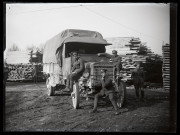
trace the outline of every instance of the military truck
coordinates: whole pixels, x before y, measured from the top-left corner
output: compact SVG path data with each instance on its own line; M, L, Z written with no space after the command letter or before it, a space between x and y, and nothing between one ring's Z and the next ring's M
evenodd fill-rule
M43 55L43 71L46 76L46 83L48 91L47 92L49 96L53 96L56 90L63 90L63 85L65 87L68 74L71 72L72 60L71 51L77 51L82 59L84 60L85 64L85 71L82 76L78 81L73 84L72 100L73 106L75 109L79 107L80 97L87 97L89 92L95 91L94 89L94 85L99 82L101 77L100 72L101 69L107 69L109 77L113 78L114 75L113 70L113 64L109 60L109 58L103 57L98 57L98 53L106 53L106 46L111 44L107 42L99 32L86 30L67 29L48 40L45 44ZM117 78L114 82L114 86L118 94L117 99L117 103L120 108L124 105L126 97L126 88L125 83L120 79L123 77L117 76Z

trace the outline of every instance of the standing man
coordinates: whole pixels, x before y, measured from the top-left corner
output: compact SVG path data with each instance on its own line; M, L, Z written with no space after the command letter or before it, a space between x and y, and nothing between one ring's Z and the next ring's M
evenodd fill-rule
M142 67L140 67L140 64L142 63L137 63L136 69L134 69L133 73L132 71L132 76L131 76L133 80L134 87L135 89L136 97L142 101L144 101L144 88L143 90L145 75ZM140 96L139 94L140 92Z
M97 111L97 107L98 101L99 98L104 96L108 96L115 110L115 114L117 115L119 114L117 104L115 100L114 95L115 90L113 86L112 80L109 78L108 77L106 72L108 71L106 69L102 69L101 72L101 77L102 75L101 81L100 83L95 85L95 88L101 88L100 92L95 95L94 103L94 107L92 111L89 112L92 113L93 113Z
M121 60L122 58L118 55L116 50L113 50L112 53L112 55L105 53L98 53L98 56L103 56L103 55L109 58L110 58L110 62L112 62L114 67L113 72L114 76L117 76L115 75L119 76L120 70L122 70L122 65ZM114 79L115 81L115 78Z
M37 71L38 73L37 65L35 63L33 70L32 71L32 75L34 83L37 83Z
M73 82L78 80L82 75L85 69L84 61L79 57L78 52L72 52L71 55L72 53L73 60L72 64L71 73L67 76L66 89L65 87L64 91L71 92L73 91Z

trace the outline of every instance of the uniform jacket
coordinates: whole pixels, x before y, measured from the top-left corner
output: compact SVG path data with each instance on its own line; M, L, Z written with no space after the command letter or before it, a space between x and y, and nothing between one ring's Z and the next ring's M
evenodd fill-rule
M37 76L37 72L38 68L37 70L37 65L35 65L33 70L32 71L32 76L35 77Z
M114 86L112 80L113 79L108 78L108 75L107 77L106 75L105 80L101 79L101 82L95 85L95 89L98 88L96 89L101 89L101 91L100 91L103 95L106 94L106 95L114 91Z
M74 60L72 66L72 70L70 71L75 72L78 74L78 73L82 74L84 72L85 68L84 61L80 58L77 59L79 60Z
M109 58L111 58L112 61L114 66L120 66L122 69L121 60L122 58L118 55L116 56L105 53L101 53L101 55L103 55Z
M114 65L117 66L115 65L120 65L121 63L121 57L117 55L118 56L112 56L111 58L113 62Z
M131 76L133 80L133 82L144 81L145 77L144 71L140 69L137 69L137 68L132 72L132 76Z

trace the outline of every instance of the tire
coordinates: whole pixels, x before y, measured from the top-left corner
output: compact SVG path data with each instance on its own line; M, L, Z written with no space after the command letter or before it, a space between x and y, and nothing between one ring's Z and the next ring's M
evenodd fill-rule
M126 100L126 86L124 82L122 81L120 81L118 86L116 83L116 89L118 90L115 90L119 92L119 95L117 95L117 105L119 108L123 108L121 107L125 106Z
M73 92L71 93L72 101L74 109L80 108L79 107L79 102L80 100L79 87L77 82L73 84Z
M55 88L49 85L49 77L46 81L46 85L48 90L48 96L54 96L55 92Z

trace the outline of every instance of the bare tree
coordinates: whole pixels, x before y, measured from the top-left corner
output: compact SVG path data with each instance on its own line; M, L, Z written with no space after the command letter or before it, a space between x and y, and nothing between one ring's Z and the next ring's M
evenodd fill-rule
M32 44L32 45L26 47L27 52L28 51L31 51L37 48L36 46Z
M19 46L18 48L18 44L17 46L14 42L13 45L7 50L10 51L20 51Z
M40 49L38 50L42 53L43 53L44 47L44 43L41 43L38 48Z

